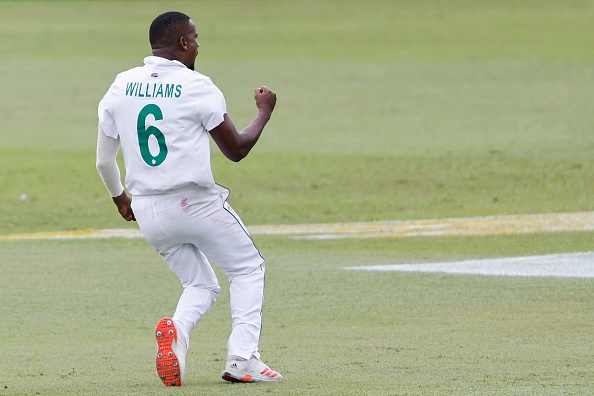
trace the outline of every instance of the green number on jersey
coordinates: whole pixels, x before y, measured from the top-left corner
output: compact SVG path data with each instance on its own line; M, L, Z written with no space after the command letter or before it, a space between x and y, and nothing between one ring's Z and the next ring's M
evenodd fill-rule
M144 161L150 166L156 167L162 163L167 155L168 151L163 133L155 126L146 127L146 118L151 114L154 116L155 120L163 120L162 110L156 104L148 104L140 111L137 122L137 129L140 152ZM153 156L150 151L148 142L151 135L153 135L157 140L159 147L159 151L157 155Z

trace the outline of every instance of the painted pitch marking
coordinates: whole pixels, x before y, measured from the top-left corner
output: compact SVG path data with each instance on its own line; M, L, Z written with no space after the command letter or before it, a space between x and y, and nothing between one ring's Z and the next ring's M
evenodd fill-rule
M499 216L401 221L388 221L324 224L276 225L253 226L248 228L252 235L261 235L286 236L296 239L316 240L331 239L375 238L398 238L422 236L474 236L503 235L573 231L594 231L594 212L578 212L576 213L563 213ZM82 230L8 235L0 236L0 240L78 239L127 238L141 238L143 234L137 229L112 229L98 230Z
M425 236L475 236L541 233L569 231L589 231L594 230L594 212L582 212L578 213L568 213L498 216L467 218L459 218L407 221L391 221L364 223L351 223L328 225L286 226L283 232L292 236L296 239L335 239L358 238L395 238Z
M562 277L583 278L594 278L594 252L559 254L533 256L500 258L492 259L470 260L454 262L389 265L377 265L353 267L342 267L346 270L375 271L418 272L483 275L500 276Z

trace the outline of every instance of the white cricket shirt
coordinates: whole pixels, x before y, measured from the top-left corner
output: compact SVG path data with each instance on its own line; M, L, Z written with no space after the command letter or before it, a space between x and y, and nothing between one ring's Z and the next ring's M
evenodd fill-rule
M119 73L98 106L99 124L105 135L120 140L126 171L125 185L132 195L149 195L162 193L181 188L193 183L207 188L214 185L210 161L210 145L208 132L220 124L226 111L226 104L223 94L212 82L210 78L188 68L178 61L171 61L160 57L151 56L144 58L144 65Z

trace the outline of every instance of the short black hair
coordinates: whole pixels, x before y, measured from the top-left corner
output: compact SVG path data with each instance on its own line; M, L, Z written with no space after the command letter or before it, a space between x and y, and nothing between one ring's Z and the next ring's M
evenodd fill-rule
M151 24L149 30L149 41L152 47L161 42L168 44L172 44L174 42L180 37L186 33L185 28L188 26L189 16L183 13L175 11L168 11L156 17Z

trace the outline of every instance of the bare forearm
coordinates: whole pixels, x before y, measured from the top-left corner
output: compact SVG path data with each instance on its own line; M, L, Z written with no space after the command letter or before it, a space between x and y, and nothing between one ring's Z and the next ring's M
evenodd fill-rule
M226 157L232 161L237 162L246 157L258 140L270 118L276 103L276 94L265 86L258 88L255 92L255 99L258 110L258 114L249 125L239 132L236 129L228 114L224 114L223 122L210 131L212 138Z
M253 119L251 123L242 130L239 134L240 137L239 142L240 152L243 158L248 155L248 154L257 142L263 131L271 116L271 112L259 111L257 116Z

